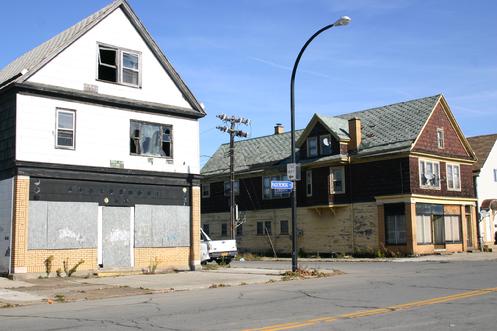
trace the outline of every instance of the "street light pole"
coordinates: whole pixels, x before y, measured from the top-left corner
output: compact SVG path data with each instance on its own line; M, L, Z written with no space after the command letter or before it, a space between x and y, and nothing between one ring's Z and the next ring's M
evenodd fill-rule
M348 24L351 20L348 16L343 16L334 23L324 27L315 33L309 38L300 51L293 67L291 78L290 95L291 99L290 101L291 113L291 160L292 164L296 165L295 131L295 115L294 92L294 86L296 73L298 65L303 54L308 45L321 33L335 26L343 26ZM297 205L296 178L292 179L293 185L293 189L291 195L291 200L292 232L292 271L294 272L298 270L297 259L297 235L296 231L297 217L297 211L296 209Z

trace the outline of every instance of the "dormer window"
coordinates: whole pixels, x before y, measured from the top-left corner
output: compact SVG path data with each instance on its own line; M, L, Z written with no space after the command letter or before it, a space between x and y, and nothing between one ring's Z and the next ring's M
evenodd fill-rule
M328 135L321 135L320 138L320 154L323 155L330 155L332 152L331 141L331 137L328 133Z
M141 66L140 59L141 57L139 52L131 51L109 46L99 45L98 48L98 80L132 86L139 87L141 82L140 71Z
M443 128L437 128L437 144L439 149L443 149L444 147L444 132Z
M317 137L309 137L307 140L307 156L310 157L316 157L318 154L318 148L317 141Z

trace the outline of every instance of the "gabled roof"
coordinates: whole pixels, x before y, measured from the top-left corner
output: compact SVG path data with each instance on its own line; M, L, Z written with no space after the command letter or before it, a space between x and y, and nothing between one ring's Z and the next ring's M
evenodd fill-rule
M301 145L311 132L314 127L317 123L321 123L337 140L342 141L349 141L350 139L348 132L348 121L344 119L338 117L326 116L315 113L295 144L300 147Z
M291 135L289 131L284 133L248 139L235 142L235 172L243 172L278 165L283 165L288 161L290 154L290 141ZM207 176L221 175L229 172L229 144L222 144L215 153L203 167L201 173ZM299 130L295 132L296 141L304 130Z
M362 142L359 148L358 155L373 154L385 152L394 150L397 151L409 150L412 144L418 136L442 95L438 94L433 96L407 101L347 114L337 116L347 120L356 117L361 120L362 130Z
M412 145L421 131L432 112L442 96L438 95L408 101L337 116L327 116L315 114L306 129L297 131L296 136L297 141L304 137L305 133L311 125L315 124L318 120L336 132L342 132L344 138L348 138L348 119L356 117L361 118L362 130L362 141L359 151L356 155L368 155L392 153L409 151ZM287 163L290 157L290 133L283 133L235 142L235 172L242 172L257 169L261 169L270 165L277 165ZM229 145L223 143L202 169L201 173L207 176L224 174L229 172Z
M467 139L475 153L478 159L474 165L473 170L476 171L480 170L484 165L488 157L490 152L495 144L497 140L497 134L490 134L488 135L483 135L479 136L469 137Z
M35 73L56 56L63 51L96 25L117 9L121 8L126 15L137 30L163 67L194 110L198 111L202 115L206 115L201 106L160 49L129 5L126 0L114 0L113 2L47 41L22 55L10 63L0 70L0 89L12 83L22 83Z

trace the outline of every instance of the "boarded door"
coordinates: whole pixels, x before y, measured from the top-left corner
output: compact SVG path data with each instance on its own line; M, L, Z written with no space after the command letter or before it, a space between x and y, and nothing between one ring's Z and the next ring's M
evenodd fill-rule
M102 207L102 260L104 268L131 267L131 222L130 218L131 214L131 208L123 207Z

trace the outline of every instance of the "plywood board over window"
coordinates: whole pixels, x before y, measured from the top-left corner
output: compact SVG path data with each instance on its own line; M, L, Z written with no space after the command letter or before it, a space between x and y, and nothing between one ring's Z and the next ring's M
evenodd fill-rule
M78 202L59 202L37 201L30 201L29 206L28 245L28 249L59 249L82 248L93 248L97 247L98 203Z

